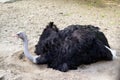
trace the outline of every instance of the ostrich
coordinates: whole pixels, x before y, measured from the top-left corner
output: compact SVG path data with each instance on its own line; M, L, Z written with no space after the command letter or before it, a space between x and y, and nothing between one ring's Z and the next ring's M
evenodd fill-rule
M17 36L21 39L22 39L24 46L24 53L27 58L31 61L36 64L47 64L49 68L52 68L60 71L65 72L69 70L77 69L78 66L82 64L86 64L95 63L95 62L104 60L109 61L113 60L113 59L115 56L115 51L111 49L108 43L107 39L103 33L104 32L99 31L99 28L91 25L71 25L66 28L62 30L59 30L53 22L50 22L43 31L40 37L38 42L35 46L36 49L35 50L36 56L31 55L31 54L28 50L28 42L26 34L23 32L21 32L17 33Z

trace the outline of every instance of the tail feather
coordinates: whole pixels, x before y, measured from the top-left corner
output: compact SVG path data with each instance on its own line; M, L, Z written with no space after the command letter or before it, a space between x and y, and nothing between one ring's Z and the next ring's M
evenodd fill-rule
M113 56L113 59L117 59L116 51L109 48L110 47L104 46L109 50L110 50Z

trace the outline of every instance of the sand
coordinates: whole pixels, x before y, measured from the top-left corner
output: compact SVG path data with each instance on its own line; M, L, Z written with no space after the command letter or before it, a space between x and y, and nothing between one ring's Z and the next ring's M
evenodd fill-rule
M84 4L84 3L78 0L21 0L11 3L0 3L0 80L117 80L117 78L119 73L120 51L120 43L119 45L120 39L120 5L115 3L109 2L105 2L107 3L103 6L97 6ZM112 60L114 61L105 61L99 62L89 65L83 65L79 66L77 70L71 70L67 72L62 72L49 68L48 69L46 65L37 65L32 63L24 57L21 60L20 56L23 52L23 46L22 41L13 37L13 35L20 31L24 31L28 35L30 52L34 54L34 46L37 42L40 35L45 27L50 21L53 21L58 27L58 28L62 29L69 25L74 24L88 25L89 24L96 26L99 26L101 29L105 34L108 39L111 48L117 51L117 57L119 58Z

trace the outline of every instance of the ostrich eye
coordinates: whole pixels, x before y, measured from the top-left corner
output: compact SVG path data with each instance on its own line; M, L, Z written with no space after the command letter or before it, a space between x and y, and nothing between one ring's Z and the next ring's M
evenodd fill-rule
M22 37L22 34L16 34L20 37Z
M20 34L17 34L17 36L20 36Z
M38 45L35 45L36 48Z

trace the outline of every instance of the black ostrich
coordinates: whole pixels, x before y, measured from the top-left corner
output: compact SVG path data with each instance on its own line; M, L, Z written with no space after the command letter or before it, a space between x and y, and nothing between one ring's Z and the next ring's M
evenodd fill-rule
M71 25L66 28L62 30L60 30L52 23L54 22L50 22L46 27L42 33L42 34L39 39L39 41L35 47L36 47L35 52L37 56L33 56L29 53L28 48L28 42L26 34L22 32L18 33L18 37L22 39L24 43L24 53L26 57L34 63L39 64L47 64L49 68L51 68L65 72L72 69L77 69L78 66L82 64L86 64L95 63L95 62L104 60L108 61L113 60L113 58L115 55L115 51L111 49L108 43L107 39L103 33L104 32L99 31L99 28L91 25Z

